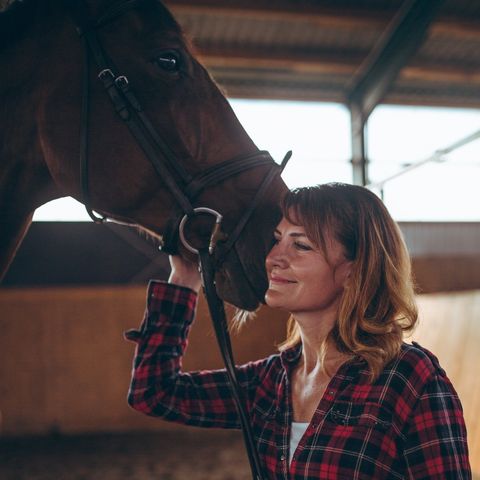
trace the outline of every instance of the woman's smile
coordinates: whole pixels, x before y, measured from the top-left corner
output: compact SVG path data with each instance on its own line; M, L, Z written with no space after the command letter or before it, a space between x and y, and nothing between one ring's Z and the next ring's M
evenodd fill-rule
M271 273L270 276L270 283L273 284L277 284L282 285L286 284L297 283L297 282L273 273Z
M266 267L269 280L269 285L265 298L267 304L271 307L285 309L292 313L299 312L319 312L332 309L333 305L337 304L343 290L343 284L349 269L348 263L345 259L342 246L334 239L328 236L327 249L328 261L322 249L316 246L306 235L304 227L291 223L284 217L277 227L274 234L275 242L266 259Z

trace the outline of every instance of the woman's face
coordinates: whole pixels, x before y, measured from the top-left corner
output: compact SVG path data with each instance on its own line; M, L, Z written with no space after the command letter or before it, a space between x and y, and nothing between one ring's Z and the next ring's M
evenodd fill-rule
M350 272L351 263L345 258L341 244L330 236L326 234L327 261L321 248L317 247L306 235L303 227L290 223L287 219L283 218L275 230L275 243L266 259L266 266L269 282L269 286L265 296L265 301L270 307L284 309L294 314L304 312L336 312L343 289L344 284Z

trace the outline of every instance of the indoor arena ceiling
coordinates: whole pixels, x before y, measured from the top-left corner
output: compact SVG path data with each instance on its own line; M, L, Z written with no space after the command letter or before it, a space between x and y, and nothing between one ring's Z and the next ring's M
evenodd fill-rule
M401 10L410 0L170 0L165 2L192 39L201 60L230 97L315 100L347 103L357 78L361 77L373 54L385 48ZM472 107L480 107L480 0L438 0L440 6L436 12L424 38L419 39L405 58L404 64L395 80L391 82L382 97L383 103ZM404 28L396 40L396 54L412 40L411 30ZM388 53L382 60L388 70Z

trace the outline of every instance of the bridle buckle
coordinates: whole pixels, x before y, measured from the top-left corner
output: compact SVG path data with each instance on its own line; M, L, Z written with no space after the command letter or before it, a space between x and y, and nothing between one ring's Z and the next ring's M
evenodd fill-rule
M121 75L116 78L115 77L115 81L116 85L120 87L120 88L124 88L128 86L129 82L128 78L124 75Z
M112 79L116 78L115 77L111 69L109 68L105 68L98 73L98 78L103 81L106 80L107 77L109 77Z

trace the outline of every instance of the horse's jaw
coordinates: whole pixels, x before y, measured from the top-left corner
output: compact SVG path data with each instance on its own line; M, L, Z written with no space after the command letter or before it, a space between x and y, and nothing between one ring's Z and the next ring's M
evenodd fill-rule
M264 300L265 293L267 288L267 278L265 273L260 271L253 282L250 275L246 272L246 268L236 252L232 251L228 256L226 261L228 268L222 268L216 271L215 280L217 293L221 299L241 309L249 311L255 311Z
M281 218L281 213L278 200L286 188L281 180L282 193L278 193L277 202L269 202L256 209L241 235L235 243L234 248L226 254L225 259L216 274L216 286L219 296L227 302L245 310L254 311L263 303L268 284L265 263L266 257L272 247L273 233Z

